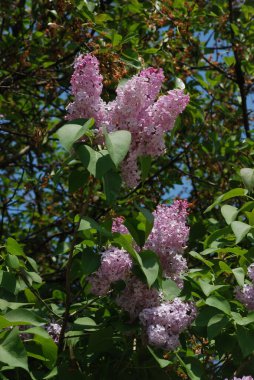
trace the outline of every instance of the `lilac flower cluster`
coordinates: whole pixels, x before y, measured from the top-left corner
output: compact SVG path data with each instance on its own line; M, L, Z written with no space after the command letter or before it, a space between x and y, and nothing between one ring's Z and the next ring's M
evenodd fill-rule
M71 79L72 93L75 97L75 101L67 106L67 110L69 114L66 118L70 120L83 117L88 118L94 118L96 123L100 125L105 122L105 104L101 98L102 88L103 88L102 81L103 79L99 72L99 61L93 56L89 54L85 56L80 55L76 59L74 65L74 73Z
M162 294L158 290L154 288L150 288L144 283L134 276L131 276L126 282L126 288L122 291L121 295L117 297L116 302L122 308L129 313L131 320L133 320L138 317L140 313L143 309L158 306L160 305L162 298Z
M61 330L61 326L59 324L55 323L50 323L46 325L46 329L51 338L53 339L55 343L58 343Z
M106 295L110 288L111 283L115 282L119 280L124 280L129 276L132 265L132 261L129 255L126 251L113 247L112 248L102 253L101 264L97 272L89 277L89 281L92 287L91 290L93 294L98 295Z
M237 287L235 292L236 296L237 299L245 305L248 310L253 311L254 309L254 264L251 264L248 269L248 275L252 282L252 284L245 284L242 288L238 287Z
M89 281L92 286L92 292L97 295L104 295L109 292L111 283L121 279L125 281L125 287L117 297L116 302L120 307L128 313L132 321L139 317L141 324L145 331L147 338L149 344L168 350L174 350L179 344L179 334L192 322L196 315L196 310L193 304L189 302L183 302L179 298L175 298L173 302L164 301L162 292L155 288L150 288L133 274L131 274L131 258L125 251L116 248L112 248L102 254L102 258L101 265L97 272L90 276ZM183 257L183 251L186 245L189 233L189 229L186 224L188 202L184 201L175 201L173 206L159 205L154 212L154 226L145 245L144 249L152 249L159 257L164 276L173 279L181 285L180 275L187 269L187 265L186 261ZM113 220L112 232L128 233L127 228L123 224L124 220L121 216Z
M154 226L144 248L153 250L159 257L164 276L172 279L177 282L180 287L182 282L179 276L187 270L187 264L186 259L182 256L184 248L185 248L189 234L189 228L186 224L188 202L176 200L171 207L164 205L159 205L154 213Z
M242 378L234 377L233 380L253 380L253 377L251 376L243 376ZM224 379L227 380L229 379Z
M185 108L189 101L189 96L184 94L182 90L178 89L170 91L166 95L158 97L164 79L164 75L162 69L158 69L150 68L142 70L139 74L134 76L123 85L118 87L116 91L117 96L115 100L108 103L104 102L101 97L102 87L102 77L99 72L99 63L96 57L90 54L84 56L80 55L75 62L73 75L71 80L72 90L74 97L74 102L68 105L67 109L68 113L67 119L72 119L82 117L88 118L93 117L96 123L96 127L100 133L104 125L109 132L117 130L127 130L131 132L132 136L132 141L129 153L122 166L122 172L124 180L128 186L133 187L139 182L139 175L137 161L138 157L144 155L158 156L163 154L165 148L163 139L164 133L171 130L177 117Z
M61 330L61 326L59 324L51 322L51 323L46 324L44 328L48 332L49 336L53 339L55 343L58 343ZM19 325L20 336L23 341L29 340L32 339L32 333L22 332L34 327L30 325L21 325L20 327Z
M113 234L115 232L123 234L127 234L129 233L127 228L125 227L123 223L124 223L124 219L121 217L116 217L113 221L112 226L112 230Z
M145 309L139 314L139 318L142 324L146 329L148 339L148 343L154 346L168 350L174 350L179 344L179 334L193 321L196 316L196 309L192 303L186 303L175 297L174 301L163 303L159 306Z

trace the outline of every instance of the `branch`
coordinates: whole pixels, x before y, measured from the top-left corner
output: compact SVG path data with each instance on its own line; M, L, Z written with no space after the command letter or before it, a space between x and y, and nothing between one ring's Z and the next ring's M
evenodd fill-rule
M241 60L237 50L237 46L235 44L235 36L234 31L231 25L233 24L234 20L233 15L233 11L232 0L229 0L228 5L229 3L229 12L230 28L231 40L235 61L235 69L236 81L238 85L240 92L242 107L243 120L245 132L247 138L250 138L250 131L248 114L247 103L247 98L245 88L245 81L244 74L241 67Z

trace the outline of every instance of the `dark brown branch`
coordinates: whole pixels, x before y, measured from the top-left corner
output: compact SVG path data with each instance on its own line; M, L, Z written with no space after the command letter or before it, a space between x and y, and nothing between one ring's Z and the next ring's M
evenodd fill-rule
M248 114L247 103L247 97L245 87L245 79L244 74L242 70L241 63L241 59L238 53L238 51L237 47L235 43L235 36L234 31L232 27L232 25L234 21L232 0L229 0L228 5L229 3L229 14L230 26L231 40L235 61L235 69L236 81L238 85L240 93L242 106L242 110L244 129L245 129L246 137L250 138L250 131Z

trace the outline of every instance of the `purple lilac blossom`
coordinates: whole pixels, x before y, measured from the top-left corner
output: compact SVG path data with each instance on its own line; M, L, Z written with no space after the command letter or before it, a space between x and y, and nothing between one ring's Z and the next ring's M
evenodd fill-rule
M129 276L132 265L132 261L129 255L126 251L113 247L108 250L102 253L101 265L98 270L98 271L89 277L89 281L92 287L91 291L96 295L105 295L109 291L111 283L115 282L119 280L124 280Z
M134 276L131 276L126 282L126 286L122 293L117 297L116 302L119 306L129 313L131 320L133 320L138 317L139 313L145 308L156 306L158 306L161 302L162 295L158 290L154 288L150 288L144 283Z
M74 72L71 79L72 94L73 94L75 98L74 102L69 104L67 107L68 114L66 118L70 120L78 118L94 118L97 124L106 123L106 117L105 104L101 98L102 89L103 87L102 82L103 78L99 72L99 63L96 57L95 57L90 54L84 55L86 56L81 55L76 58L74 65Z
M164 78L163 69L148 68L143 70L138 74L134 76L123 85L118 87L116 91L116 99L108 103L104 102L101 97L102 89L102 77L99 72L99 63L96 57L90 54L85 55L81 55L75 59L74 72L71 80L72 90L74 97L74 102L69 104L67 108L68 114L67 118L71 119L83 117L87 118L94 117L97 129L101 134L103 125L110 132L118 130L127 130L131 132L132 140L129 153L122 165L122 171L123 177L127 185L134 188L138 183L140 178L137 163L138 156L147 155L158 156L163 154L165 148L163 139L166 132L171 130L177 117L185 108L189 101L189 95L185 95L183 91L178 89L170 91L166 95L158 97Z
M254 282L254 264L251 264L248 268L248 275L252 282Z
M49 324L45 326L47 331L50 336L54 341L56 343L58 343L61 330L61 326L59 324L55 323L49 323Z
M237 299L245 305L247 309L251 311L254 310L254 285L245 284L242 288L238 287L236 287L236 289L235 294Z
M189 235L189 228L186 224L188 202L176 200L171 207L164 205L158 205L154 213L154 226L144 248L153 250L159 256L162 268L165 276L169 277L181 285L181 282L179 276L187 270L187 263L185 259L182 255Z
M123 234L127 234L129 233L127 228L125 227L123 223L124 223L124 218L122 217L117 217L113 219L112 227L112 231L114 234L114 232Z
M254 264L251 264L248 268L248 275L252 282L252 284L245 284L242 288L238 286L236 287L235 292L236 297L239 301L243 303L248 310L253 311L254 309Z
M148 308L144 309L139 315L140 321L144 328L145 328L149 344L167 350L174 350L179 344L179 334L193 321L196 316L196 307L191 303L181 301L178 297L173 300L175 301L163 303L159 307Z

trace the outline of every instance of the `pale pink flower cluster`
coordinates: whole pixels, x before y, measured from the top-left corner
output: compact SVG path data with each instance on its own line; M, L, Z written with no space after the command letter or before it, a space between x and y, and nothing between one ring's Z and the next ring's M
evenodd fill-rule
M98 295L106 295L110 288L111 283L121 280L125 280L130 273L132 265L132 261L129 255L126 251L113 247L112 248L102 253L101 264L97 272L89 277L89 282L92 286L91 290L93 294Z
M253 380L253 377L251 376L243 376L242 378L234 377L233 380ZM227 380L229 379L224 379Z
M179 276L187 270L187 264L186 260L183 256L183 252L188 240L189 232L189 228L186 223L188 203L185 201L176 200L171 207L164 205L158 205L154 214L154 226L144 248L153 250L159 257L164 276L172 279L177 282L180 287L181 285L181 280Z
M237 287L235 292L236 296L237 299L245 305L248 310L253 311L254 309L254 264L251 264L248 269L248 275L251 280L252 280L252 284L245 284L242 288L238 287Z
M189 95L185 95L183 91L179 89L169 91L166 95L158 97L164 79L164 75L162 69L158 69L150 68L142 70L139 74L134 76L123 85L118 87L116 91L116 99L108 103L104 102L101 97L102 87L102 77L99 72L99 63L96 57L90 54L85 55L81 55L76 59L74 67L74 72L71 80L72 90L74 97L74 102L68 105L68 119L83 118L95 118L97 131L101 131L104 125L109 132L120 130L127 130L131 132L132 137L132 141L129 153L126 159L122 165L122 171L123 177L127 185L131 187L136 186L139 180L139 174L137 162L138 157L144 155L158 156L163 154L165 148L163 139L165 132L169 131L173 128L176 118L185 108L189 101Z
M190 325L196 316L196 309L192 303L183 302L178 297L173 300L175 301L163 303L159 306L145 309L139 314L139 318L146 331L148 339L148 343L154 346L168 350L175 349L179 344L179 334Z
M112 225L112 231L113 233L116 232L123 234L127 234L129 233L127 228L124 225L124 219L121 217L117 217L115 218L114 219Z
M46 329L48 333L54 341L56 343L58 343L60 335L61 330L61 326L59 324L55 323L48 323L50 324L46 325Z
M133 320L139 316L139 314L143 309L160 305L162 299L162 295L157 289L153 288L148 288L147 284L146 284L140 280L135 276L131 276L126 282L126 286L122 293L117 297L116 302L122 308L129 313L131 320Z
M193 320L196 314L196 310L193 304L189 302L183 302L179 298L175 298L173 302L165 302L163 298L163 293L154 287L149 288L146 284L136 277L131 271L131 259L126 251L115 248L112 248L102 254L102 258L101 265L97 272L90 276L89 281L92 286L92 292L97 295L106 295L110 289L110 284L121 279L125 281L125 287L116 298L116 304L128 313L132 321L139 317L141 323L145 331L149 344L168 350L174 350L179 344L179 335ZM180 277L183 272L187 270L187 264L182 255L188 239L189 229L186 224L188 202L184 201L175 201L172 206L158 205L154 213L154 226L143 249L151 249L158 255L164 276L173 279L180 285L183 283ZM128 233L127 228L123 225L124 221L123 217L119 217L114 219L112 226L112 232L116 232L124 234Z

